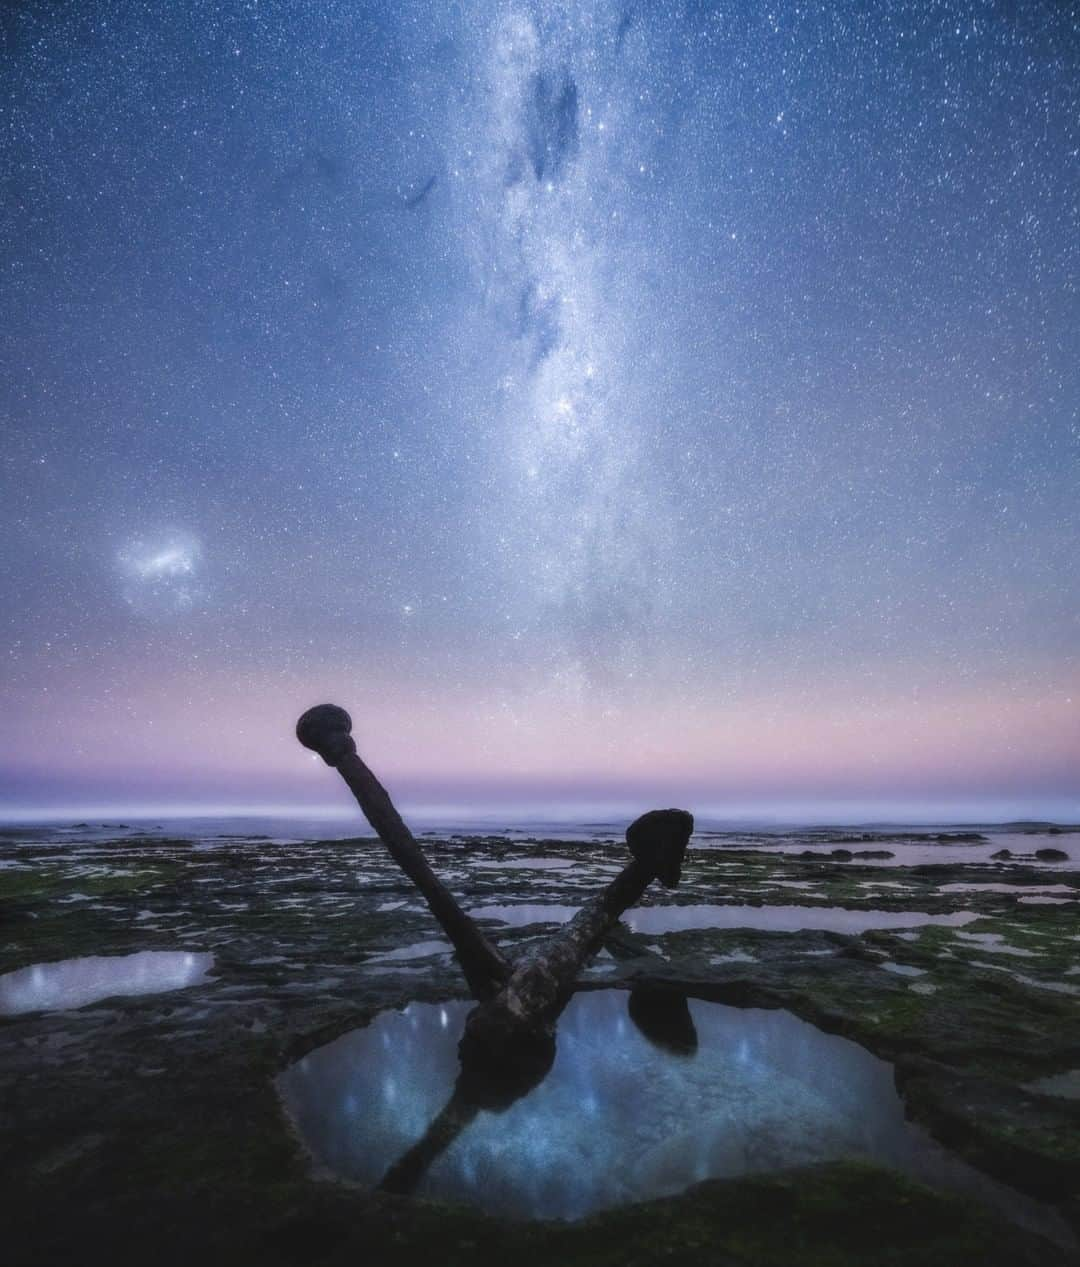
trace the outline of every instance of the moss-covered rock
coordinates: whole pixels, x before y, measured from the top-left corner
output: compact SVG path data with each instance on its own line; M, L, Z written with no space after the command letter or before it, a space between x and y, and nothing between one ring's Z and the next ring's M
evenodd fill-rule
M462 1210L373 1195L315 1178L282 1113L272 1080L289 1062L389 1007L461 996L461 978L428 912L376 842L364 839L287 846L251 839L204 851L184 841L131 838L72 851L0 840L0 911L0 973L49 960L155 949L210 951L216 958L211 981L169 994L106 1000L73 1012L0 1018L0 1092L6 1111L0 1161L6 1201L5 1260L14 1263L125 1261L467 1263L511 1256L529 1263L980 1264L1066 1261L1067 1256L963 1201L929 1192L879 1168L839 1165L704 1185L677 1198L626 1208L576 1225L514 1224ZM679 901L768 907L797 904L978 916L965 926L846 934L734 928L624 938L617 957L584 975L582 986L647 983L729 1003L785 1008L892 1061L909 1108L939 1139L1014 1186L1069 1209L1080 1184L1077 1101L1024 1088L1032 1081L1080 1067L1076 899L1080 876L1066 867L978 864L905 867L741 849L689 855ZM471 908L517 901L577 907L626 859L622 846L539 841L521 846L496 838L425 843L436 870ZM547 930L493 926L501 945L521 950ZM1046 905L1022 901L1051 882L1060 887ZM1000 881L1014 887L1004 892L950 887Z

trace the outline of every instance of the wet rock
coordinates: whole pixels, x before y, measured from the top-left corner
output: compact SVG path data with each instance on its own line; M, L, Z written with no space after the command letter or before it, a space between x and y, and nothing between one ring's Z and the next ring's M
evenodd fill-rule
M1045 847L1036 850L1034 855L1037 860L1044 861L1067 861L1069 856L1065 851L1055 848L1049 847Z
M991 854L991 860L1007 860L1013 857L1012 851L1007 848L1003 848Z
M456 1262L452 1247L468 1241L471 1263L514 1256L521 1267L597 1260L643 1265L661 1261L710 1265L793 1261L848 1267L874 1261L888 1245L890 1267L1055 1264L1070 1261L1041 1239L1024 1237L967 1204L907 1183L893 1172L869 1167L817 1167L705 1186L664 1201L616 1210L580 1225L516 1225L454 1209L314 1182L272 1092L274 1078L286 1065L384 1009L464 997L466 984L449 954L414 963L378 957L438 935L421 903L378 909L408 891L382 847L369 838L264 847L253 841L207 851L170 837L93 845L93 862L111 871L95 880L50 845L8 844L0 834L0 888L6 914L0 972L79 955L120 955L150 949L214 950L218 979L176 994L98 1004L76 1012L4 1020L0 1034L0 1098L5 1106L5 1263L133 1261L279 1264L296 1258L274 1231L289 1225L326 1264ZM1076 1000L970 965L987 952L941 926L858 936L735 929L676 933L631 944L604 979L612 984L679 987L717 1001L789 1010L898 1064L912 1115L968 1157L1038 1195L1078 1190L1080 1123L1068 1099L1018 1089L1076 1065L1080 1028ZM1018 904L1012 895L939 891L944 884L1001 880L1001 869L981 863L906 867L830 859L833 833L799 856L726 849L694 852L683 871L687 901L783 904L793 897L775 882L805 884L811 904L982 913L976 930L1000 934L1040 957L1000 960L1034 979L1065 982L1076 952L1074 907ZM537 839L513 845L512 857L557 856L573 865L543 875L544 901L580 907L625 863L625 847ZM435 869L464 878L476 861L509 857L505 838L427 846ZM536 901L536 872L486 872L484 902ZM867 947L927 971L914 985L886 970ZM535 926L499 930L499 944L517 954L538 939ZM1046 866L1013 858L1010 882L1046 884ZM69 1146L92 1135L103 1142L85 1152ZM139 1068L166 1069L161 1077L137 1078ZM1075 883L1073 868L1063 867L1052 878ZM79 891L94 893L93 902L66 902ZM152 908L154 929L135 917Z

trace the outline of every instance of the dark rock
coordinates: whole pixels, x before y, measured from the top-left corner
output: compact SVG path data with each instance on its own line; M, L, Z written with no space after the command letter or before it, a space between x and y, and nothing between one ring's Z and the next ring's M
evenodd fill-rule
M1065 851L1055 848L1046 847L1036 850L1034 856L1041 861L1067 861L1069 856Z
M176 928L202 930L192 948L215 947L217 983L65 1013L4 1018L0 1046L0 1097L5 1109L5 1263L17 1267L53 1262L227 1262L233 1267L275 1267L307 1257L327 1267L368 1262L404 1267L431 1261L557 1263L607 1262L705 1264L803 1262L855 1267L886 1259L891 1267L1063 1267L1076 1258L987 1218L985 1212L887 1171L851 1162L708 1183L685 1194L604 1212L583 1223L514 1223L439 1204L388 1198L310 1178L272 1090L282 1066L385 1009L462 997L465 983L449 954L414 962L371 958L431 937L431 914L418 902L380 912L388 897L408 895L412 887L373 836L205 851L197 842L140 840L96 847L102 860L131 869L107 902L57 903L88 884L80 856L43 848L32 888L21 867L0 868L0 895L14 912L0 940L0 972L45 960L173 947ZM1076 1101L1022 1091L1020 1083L1073 1067L1080 1040L1076 999L1002 979L996 988L962 957L941 956L936 935L912 942L884 929L856 938L837 933L706 930L666 936L662 956L644 957L652 938L615 929L631 953L616 957L605 980L751 1007L785 1007L894 1061L914 1118L979 1165L1043 1200L1080 1191ZM853 884L851 864L831 866L825 842L805 863L786 855L720 850L694 854L687 881L743 901L763 878L813 878L827 899L842 905ZM948 901L1045 934L1044 978L1075 963L1075 918L1064 905L1018 906L991 895L958 895ZM544 899L573 905L625 861L624 846L543 842L545 851L605 869L582 879L576 867L547 875ZM991 867L953 864L879 870L874 877L917 887L884 905L918 910L931 886L997 877ZM937 994L922 996L880 965L880 955L835 953L864 943L926 970ZM446 866L514 857L502 842L429 846L433 861ZM492 901L535 901L536 877L518 870L488 882ZM498 935L514 958L537 943L536 930L507 928ZM1047 864L1013 860L1018 883L1045 882ZM150 904L164 930L149 935L135 917ZM0 862L21 860L22 840L0 846ZM56 1052L40 1040L54 1034L72 1039ZM478 1089L499 1108L495 1086L484 1079ZM166 1067L165 1077L139 1077L144 1067ZM63 1170L44 1169L53 1153L63 1158ZM278 1245L267 1229L289 1228Z
M1008 860L1013 856L1011 851L1007 848L1000 849L991 855L991 860Z
M830 857L836 860L844 861L848 861L852 860L854 856L853 852L847 849L840 848L831 850Z

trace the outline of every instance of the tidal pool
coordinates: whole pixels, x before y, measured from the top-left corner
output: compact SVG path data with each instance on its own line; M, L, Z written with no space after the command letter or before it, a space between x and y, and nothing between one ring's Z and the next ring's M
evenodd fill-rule
M988 892L1026 896L1035 895L1063 894L1067 897L1075 896L1077 892L1072 886L1065 884L1033 885L1022 885L1006 883L951 883L940 886L938 891L942 893L965 892Z
M887 911L799 905L745 905L669 904L654 906L639 906L627 911L623 918L632 931L651 935L690 930L747 928L774 931L818 930L854 934L873 929L906 928L937 924L959 926L979 918L978 913L958 912L937 915L919 911ZM565 923L581 908L563 905L518 903L472 908L469 913L475 919L487 919L514 926L536 923Z
M415 943L388 951L383 952L370 956L373 962L407 961L413 959L426 958L436 955L449 953L452 948L449 942L441 939L433 939Z
M483 861L475 862L473 866L482 869L511 870L565 870L574 868L577 864L567 859L552 857L538 857L515 860Z
M1056 1240L1061 1233L1053 1212L974 1171L936 1145L924 1132L906 1121L890 1065L849 1040L828 1034L784 1011L736 1008L675 995L638 997L624 990L578 992L559 1021L555 1064L539 1086L501 1112L479 1108L454 1088L459 1072L457 1045L471 1003L409 1004L310 1053L279 1076L277 1087L289 1114L321 1170L351 1181L477 1206L490 1213L514 1217L578 1219L600 1209L677 1192L708 1177L729 1177L842 1158L867 1158L898 1168L935 1186L967 1190Z
M856 934L873 929L909 928L927 925L959 926L978 918L977 913L959 912L938 915L916 911L861 910L838 907L816 907L796 905L726 906L695 904L673 905L635 907L624 916L627 925L635 932L653 935L685 930L747 928L777 931L817 930Z
M208 953L146 951L124 956L94 956L34 965L0 976L0 1015L10 1015L34 1011L75 1009L113 996L149 994L189 987L205 980L214 962L213 955Z

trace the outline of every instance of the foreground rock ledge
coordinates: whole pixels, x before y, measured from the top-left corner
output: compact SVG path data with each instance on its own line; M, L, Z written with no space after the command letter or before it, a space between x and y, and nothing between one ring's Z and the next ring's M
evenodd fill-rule
M378 845L364 840L276 847L241 840L208 853L186 842L129 838L96 850L94 875L50 849L19 849L18 867L0 870L5 919L0 972L67 956L185 947L216 954L215 980L168 995L108 1001L72 1013L11 1018L0 1025L0 1091L6 1114L0 1157L5 1196L6 1263L125 1261L475 1263L510 1252L524 1263L785 1263L851 1263L945 1264L1065 1263L1068 1257L963 1203L919 1190L890 1172L842 1165L707 1186L678 1198L625 1209L574 1226L518 1225L315 1181L281 1114L272 1078L294 1058L386 1008L462 996L460 976L447 951L404 962L384 955L439 936L425 910L411 910L408 888ZM631 957L611 965L596 983L666 982L724 1002L783 1006L898 1063L908 1104L939 1134L953 1132L960 1153L1040 1197L1060 1196L1067 1214L1080 1170L1077 1104L1024 1092L1025 1083L1079 1064L1080 1016L1075 997L1029 988L1011 974L1060 976L1075 960L1076 905L1020 907L1013 896L951 895L982 918L967 928L1008 939L1037 957L998 956L944 928L926 928L914 936L699 932L650 939L667 955L666 967ZM859 898L863 882L898 880L898 870L728 853L696 856L682 877L688 900L790 901L776 881L814 885L812 900L887 905L886 890ZM498 840L429 847L435 867L448 873L469 869L466 906L537 899L529 873L499 870L502 860L565 857L574 867L546 872L544 900L576 906L601 872L578 878L579 851L552 841L511 848ZM902 905L936 911L931 886L975 878L970 868L940 868L934 877L905 872ZM936 993L913 994L909 980L881 970L882 960L919 966ZM589 849L595 868L622 866L622 845ZM516 950L547 930L527 927L498 933ZM1073 885L1073 873L1058 869L1052 880Z

